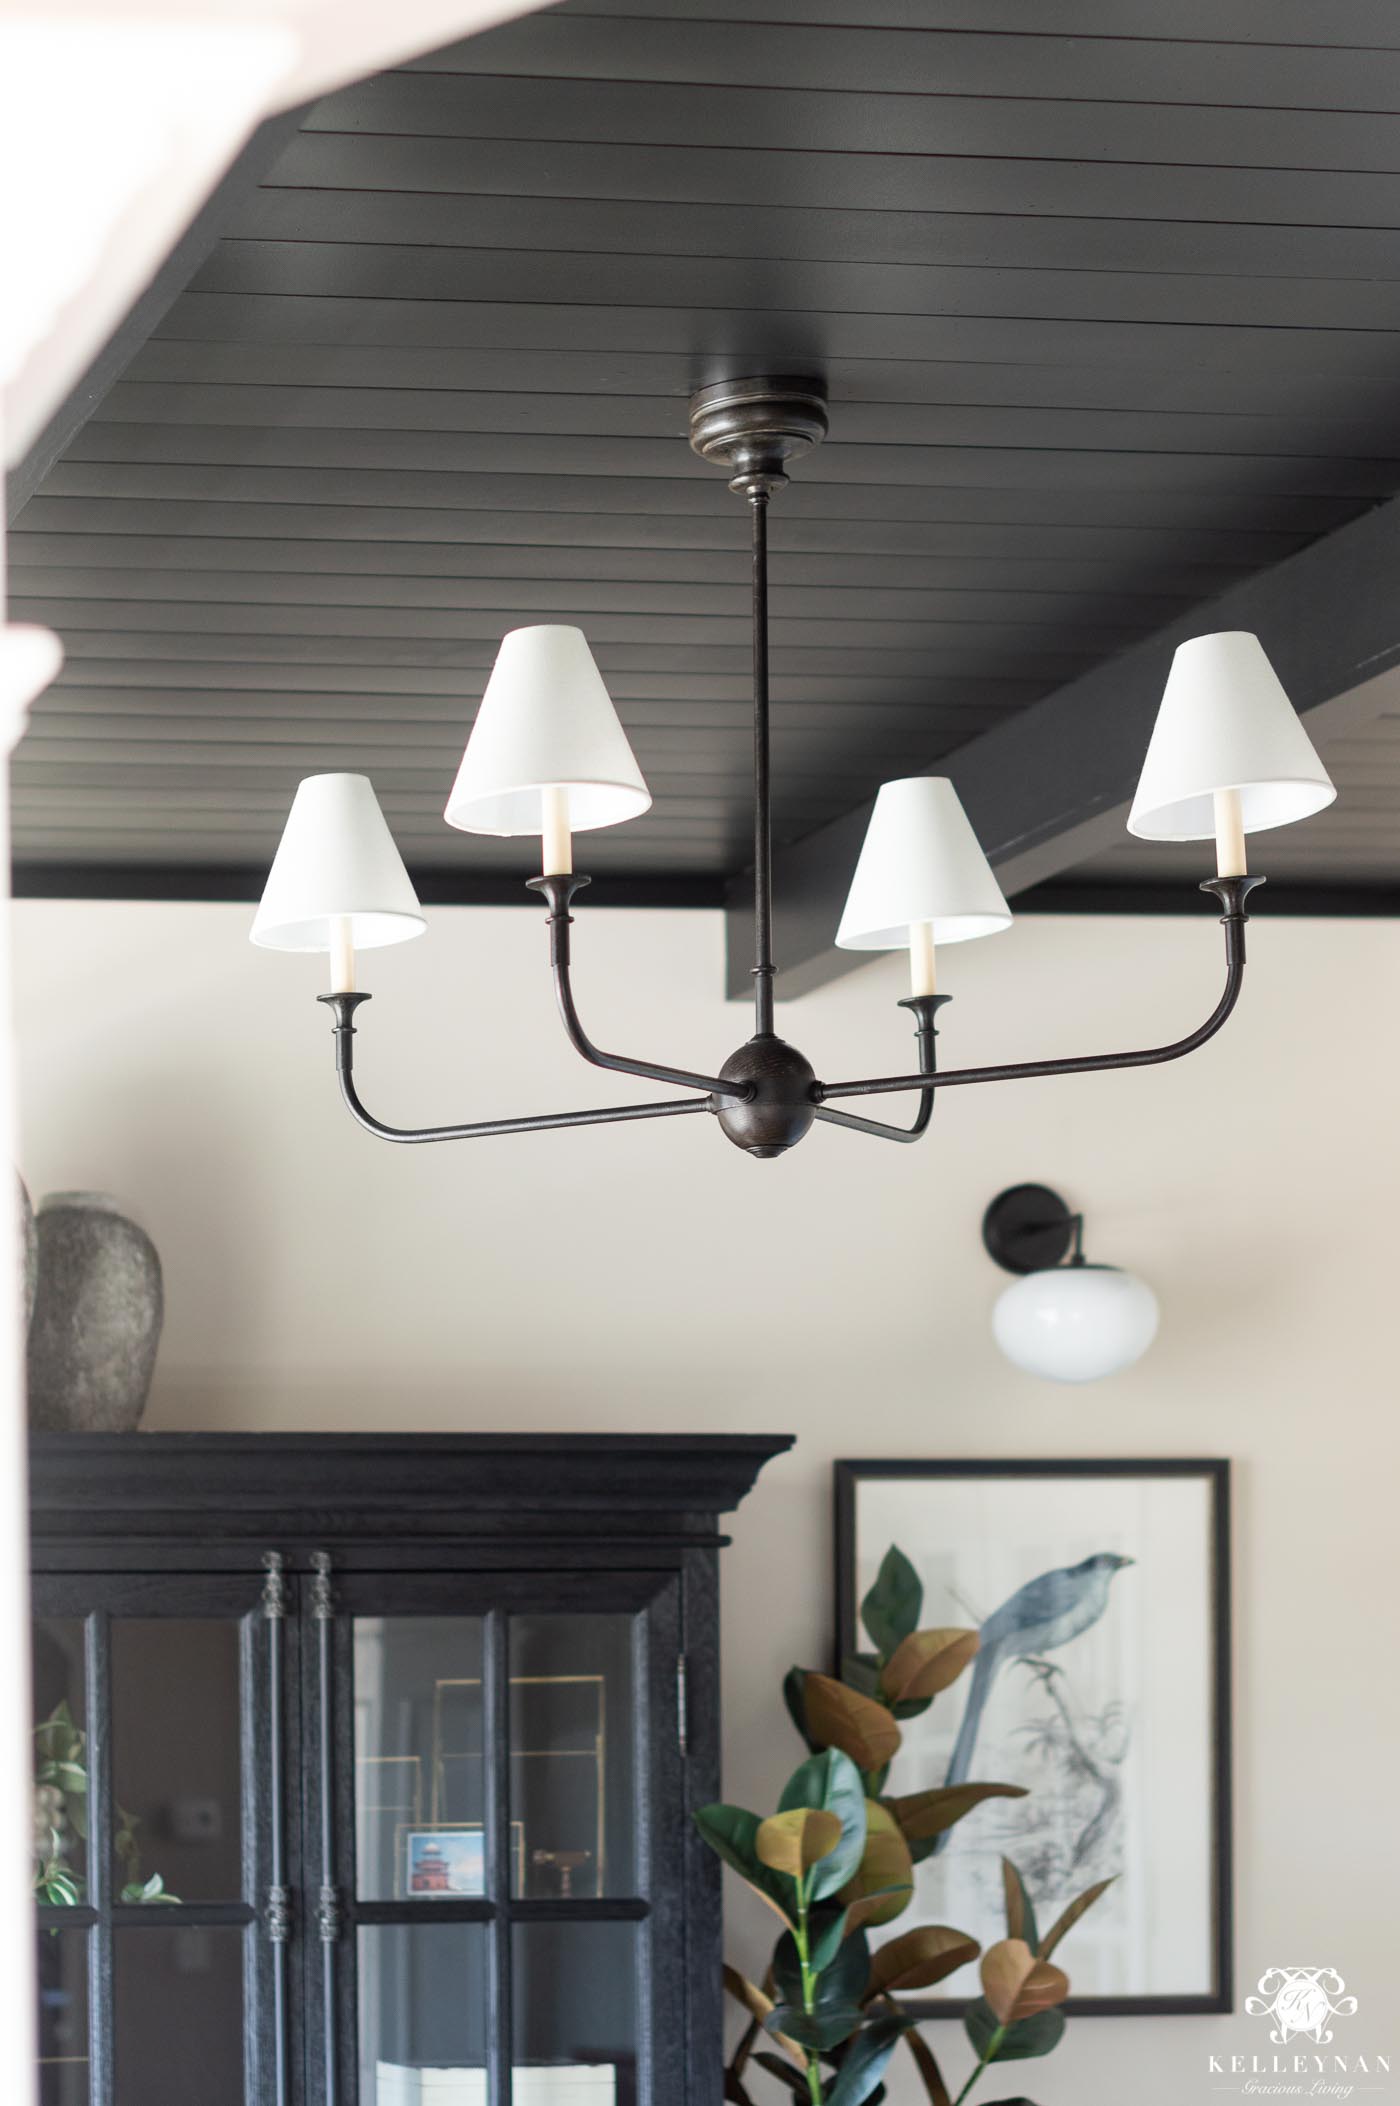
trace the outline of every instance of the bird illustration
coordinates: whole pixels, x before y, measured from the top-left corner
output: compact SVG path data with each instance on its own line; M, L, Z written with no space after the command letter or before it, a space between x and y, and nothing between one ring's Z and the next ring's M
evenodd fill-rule
M980 1625L980 1644L964 1714L945 1782L950 1786L968 1779L981 1718L995 1678L1009 1659L1042 1655L1061 1648L1093 1627L1106 1612L1112 1578L1135 1560L1112 1553L1098 1553L1071 1567L1055 1569L1025 1583ZM946 1845L951 1831L944 1831L934 1848L938 1852Z

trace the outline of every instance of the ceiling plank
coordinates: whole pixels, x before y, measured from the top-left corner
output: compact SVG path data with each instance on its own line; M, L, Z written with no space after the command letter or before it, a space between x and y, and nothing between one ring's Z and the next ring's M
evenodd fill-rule
M1400 274L1400 229L1384 226L1338 226L1035 214L731 204L650 199L362 187L351 190L266 184L246 201L230 231L243 240L390 244L413 247L665 256L776 258L929 267L1231 274L1288 279L1393 279Z
M1111 101L1368 112L1400 103L1400 53L1335 45L1328 49L1168 37L1079 36L1049 35L1014 37L953 25L903 27L732 19L717 23L662 17L617 16L578 8L502 25L407 63L402 72L644 82L742 81L749 88L849 91L852 83L883 95ZM1163 11L1159 26L1175 29L1174 18Z
M733 256L685 256L403 246L395 242L229 239L222 241L191 283L194 294L456 302L502 307L530 303L547 281L555 307L607 308L620 314L647 306L708 313L741 308L755 315L814 306L827 316L1046 320L1292 330L1296 333L1400 329L1400 287L1394 280L1304 276L1252 277L1215 272L1070 269L1047 257L1043 268L1014 269Z
M1391 0L1331 0L1320 10L1314 0L1232 0L1227 18L1217 0L1172 0L1169 20L1174 36L1213 43L1227 30L1229 40L1249 44L1347 45L1400 48L1400 25ZM1052 33L1067 37L1098 36L1161 39L1164 19L1161 0L1057 0ZM960 30L968 25L969 0L862 0L861 21L877 28ZM736 0L586 0L578 11L602 17L730 20ZM1044 0L976 0L977 27L1000 34L1042 36L1048 32ZM851 0L763 0L763 18L769 22L847 24L851 18Z
M1277 226L1395 227L1400 176L1372 171L1184 165L1147 158L1140 133L1132 153L1112 163L1112 181L1106 185L1104 165L1090 160L1007 159L1004 138L985 154L919 153L892 158L878 152L793 150L777 153L744 144L698 148L649 140L644 146L580 140L539 143L505 138L386 137L362 132L303 131L272 172L277 186L675 202L809 210L920 211Z
M720 97L709 83L593 80L581 95L572 81L479 74L453 75L390 71L348 88L309 112L306 130L545 142L578 140L647 145L659 138L681 146L748 148L758 139L768 153L811 147L812 140L840 141L839 151L903 155L971 156L1004 154L1009 140L1021 159L1135 163L1154 138L1164 138L1163 156L1176 164L1397 173L1395 124L1383 105L1361 112L1161 105L1148 95L1122 102L938 95L936 125L926 96L754 87L727 78ZM1152 125L1152 112L1170 106L1170 132Z
M472 564L484 550L498 550L503 558L534 550L636 551L640 544L673 560L694 561L696 551L736 553L733 513L727 508L711 516L647 513L645 527L624 511L482 511L366 505L362 507L208 499L45 496L32 500L10 540L11 549L31 549L39 562L62 562L61 548L100 539L106 547L145 537L199 565L204 541L242 562L248 541L268 550L287 549L293 567L305 560L299 551L318 547L340 552L348 566L382 557L384 568L458 560ZM823 519L790 507L784 500L781 550L772 551L773 568L804 555L906 559L911 562L1081 562L1095 571L1110 558L1159 565L1200 563L1249 570L1281 559L1303 544L1307 528L1205 528L1165 522L1148 525L1057 522L1051 555L1040 525L964 518L948 521Z

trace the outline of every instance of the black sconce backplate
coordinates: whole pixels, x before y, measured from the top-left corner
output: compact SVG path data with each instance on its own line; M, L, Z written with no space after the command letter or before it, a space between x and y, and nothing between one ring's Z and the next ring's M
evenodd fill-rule
M1058 1194L1042 1184L1026 1183L1006 1189L990 1203L983 1218L982 1237L989 1255L1003 1268L1018 1275L1048 1269L1061 1264L1072 1249L1077 1218Z

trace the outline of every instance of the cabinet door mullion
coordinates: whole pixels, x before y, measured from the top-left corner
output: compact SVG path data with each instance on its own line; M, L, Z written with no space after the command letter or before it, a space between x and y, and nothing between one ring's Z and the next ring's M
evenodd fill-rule
M115 2093L114 2016L114 1952L110 1908L114 1898L112 1753L111 1618L106 1610L92 1610L85 1618L85 1696L88 1774L87 1880L89 1904L99 1913L89 1933L89 2073L91 2106L111 2106Z
M485 1767L484 1823L487 1892L497 1909L490 1928L488 2054L490 2106L511 2106L513 2095L513 1952L509 1905L511 1890L509 1621L503 1611L490 1610L483 1623L483 1720Z
M690 2080L685 2051L685 1939L683 1727L686 1680L683 1668L679 1584L674 1578L649 1606L637 1627L635 1748L641 1888L650 1907L639 1950L639 2089L641 2097L656 2102L685 2101Z

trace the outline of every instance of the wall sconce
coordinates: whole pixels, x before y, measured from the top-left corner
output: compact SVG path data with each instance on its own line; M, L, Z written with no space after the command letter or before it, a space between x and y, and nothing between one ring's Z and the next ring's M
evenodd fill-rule
M1158 1330L1159 1310L1155 1294L1142 1280L1118 1268L1087 1263L1082 1252L1083 1216L1072 1212L1060 1195L1040 1184L1026 1183L1002 1191L987 1208L982 1227L984 1246L1000 1267L1021 1276L999 1296L993 1312L993 1334L1003 1354L1026 1373L1061 1382L1090 1382L1131 1367L1147 1352Z

